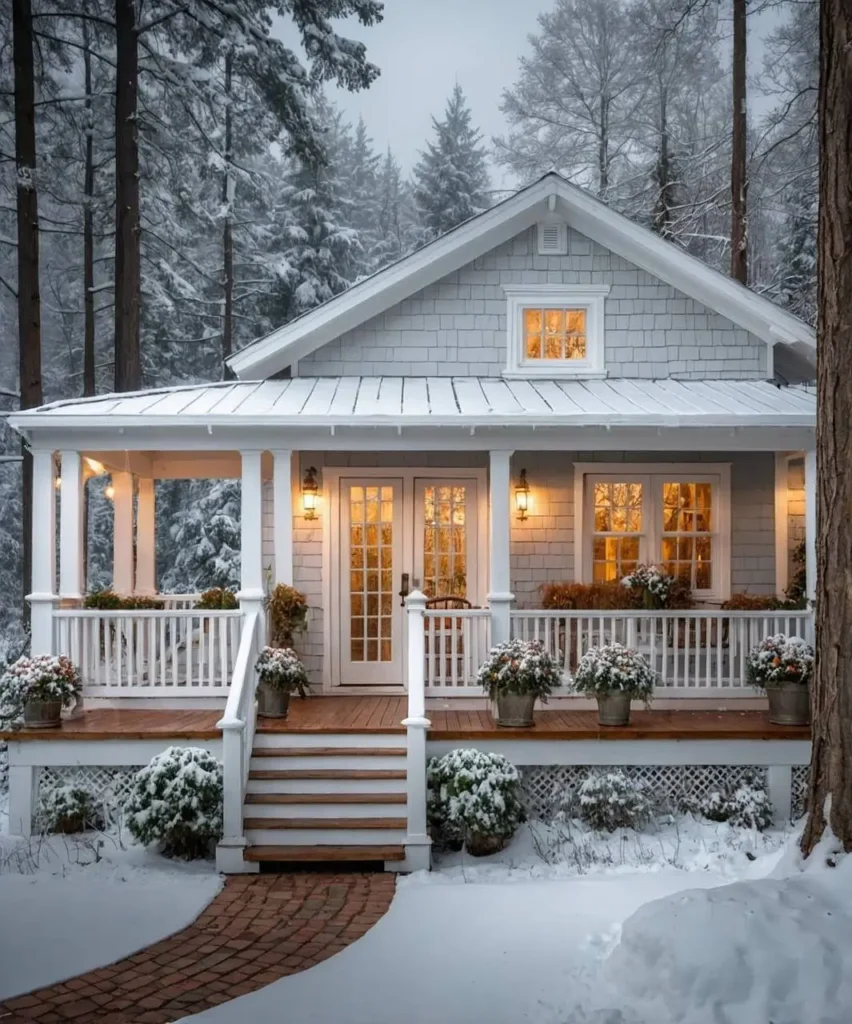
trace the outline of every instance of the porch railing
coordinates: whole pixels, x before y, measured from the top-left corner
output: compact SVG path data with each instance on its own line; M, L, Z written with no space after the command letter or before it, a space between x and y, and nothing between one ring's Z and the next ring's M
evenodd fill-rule
M225 695L231 682L240 638L242 612L238 610L218 611L181 610L100 610L64 609L54 612L54 650L71 658L80 670L86 696L120 696L145 698Z
M490 649L491 617L489 609L471 609L445 610L431 609L424 611L425 687L427 695L453 694L459 695L469 688L479 696L480 691L476 684L476 674Z
M697 696L710 691L747 697L756 695L747 680L746 667L749 650L765 636L777 633L800 636L812 641L813 619L810 611L716 611L699 609L686 611L612 612L516 610L511 615L512 636L527 640L540 640L568 678L573 674L581 657L592 647L615 641L637 649L645 656L658 678L657 696Z
M163 603L164 609L169 610L186 610L193 609L201 598L201 593L183 594L185 593L177 593L173 594L157 594L155 598Z

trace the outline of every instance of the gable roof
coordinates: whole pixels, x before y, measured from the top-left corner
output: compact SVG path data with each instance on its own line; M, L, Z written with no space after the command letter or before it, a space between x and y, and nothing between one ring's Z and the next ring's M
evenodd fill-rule
M447 233L229 357L228 366L240 377L267 377L281 371L303 357L489 251L536 223L547 214L551 202L572 228L723 316L768 344L786 344L812 361L816 345L814 330L803 321L738 282L714 270L676 245L614 210L552 171L537 181Z

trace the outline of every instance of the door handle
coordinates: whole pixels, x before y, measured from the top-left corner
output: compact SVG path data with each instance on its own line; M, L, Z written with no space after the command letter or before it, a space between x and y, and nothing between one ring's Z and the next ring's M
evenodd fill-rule
M410 577L409 573L401 573L401 590L398 592L401 599L401 606L405 607L405 600L409 593L409 581Z

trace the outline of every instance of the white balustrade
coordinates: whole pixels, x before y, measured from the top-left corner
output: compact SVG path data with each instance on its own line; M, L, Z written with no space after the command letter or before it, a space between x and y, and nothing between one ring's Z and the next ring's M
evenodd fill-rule
M186 610L195 608L202 596L202 593L181 594L157 594L155 599L163 604L164 609L169 610L176 610L174 609Z
M54 612L54 650L71 658L80 671L86 696L149 698L224 695L230 685L240 638L242 614L240 610L104 610L71 609Z
M779 633L813 639L813 617L810 611L728 611L695 609L670 611L514 610L511 617L512 637L540 641L569 680L581 658L590 648L616 641L634 648L644 655L657 676L656 696L698 696L709 690L747 697L755 695L747 680L746 666L750 649L766 636Z
M425 678L425 691L435 695L439 693L461 695L466 691L481 696L481 688L476 685L477 671L488 654L491 646L491 612L487 609L430 609L423 612Z

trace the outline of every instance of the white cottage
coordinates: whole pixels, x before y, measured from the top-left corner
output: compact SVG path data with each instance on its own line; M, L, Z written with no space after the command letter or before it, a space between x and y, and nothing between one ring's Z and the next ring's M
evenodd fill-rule
M26 834L40 783L53 774L83 771L106 786L168 743L189 740L221 753L226 771L226 827L218 858L224 870L254 870L262 860L369 859L404 868L428 865L424 757L462 743L503 752L524 768L531 800L571 766L625 764L678 776L752 767L766 772L778 813L790 813L808 757L807 733L768 726L742 671L748 645L768 631L809 632L810 612L724 612L719 606L734 593L779 594L787 584L793 547L805 538L809 587L815 578L815 396L803 384L814 376L815 340L811 327L554 175L550 175L230 358L234 381L61 402L10 417L34 452L33 652L69 653L84 670L86 706L53 735L16 733L10 745L11 825ZM168 595L161 611L83 611L82 494L87 475L110 473L115 506L115 590L155 596L155 480L170 478L242 479L242 579L239 611L198 612L193 595ZM529 734L497 731L474 680L489 644L512 636L541 637L568 670L583 649L610 637L640 643L659 674L658 705L631 732L604 733L574 697L559 698ZM283 724L255 723L253 661L264 634L263 596L276 581L292 584L309 598L309 622L298 643L316 692ZM542 584L618 579L638 563L652 561L688 578L699 607L686 613L542 610ZM59 574L54 579L56 498L59 504Z

